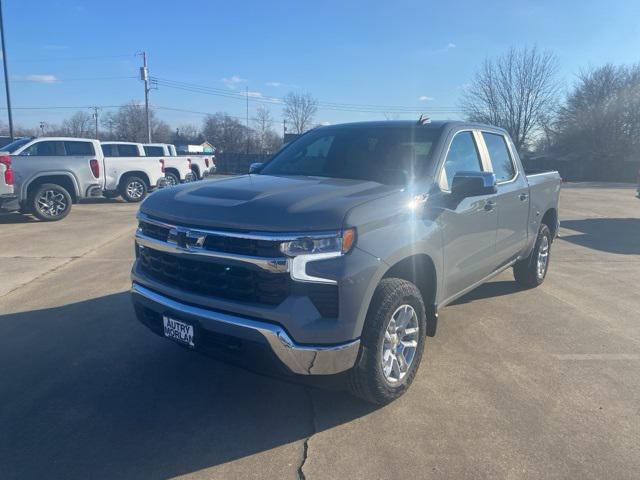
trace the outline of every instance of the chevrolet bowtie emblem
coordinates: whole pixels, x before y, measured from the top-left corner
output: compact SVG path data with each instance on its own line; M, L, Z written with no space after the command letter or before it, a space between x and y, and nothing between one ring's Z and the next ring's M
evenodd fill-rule
M198 247L203 247L206 239L206 235L199 234L186 228L177 227L170 230L168 235L167 242L174 244L181 248L187 248L195 246Z

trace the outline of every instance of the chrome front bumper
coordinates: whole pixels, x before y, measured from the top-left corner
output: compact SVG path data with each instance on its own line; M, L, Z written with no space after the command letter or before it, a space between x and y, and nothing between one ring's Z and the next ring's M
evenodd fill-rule
M356 340L342 344L334 345L302 345L296 344L282 327L268 323L184 304L154 292L134 282L131 291L134 301L161 314L172 313L196 320L201 328L212 331L216 331L216 327L233 327L248 334L259 334L273 353L292 373L306 375L326 375L339 373L349 369L354 366L359 349L360 341Z

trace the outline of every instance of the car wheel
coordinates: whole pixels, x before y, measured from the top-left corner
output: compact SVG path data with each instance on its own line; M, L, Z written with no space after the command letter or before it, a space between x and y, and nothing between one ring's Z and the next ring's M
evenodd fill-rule
M547 273L549 265L552 240L551 231L547 225L542 224L538 233L534 247L530 255L526 258L516 263L513 268L515 281L525 288L533 288L538 286L543 283Z
M34 192L30 198L29 204L31 212L38 219L44 221L56 221L65 218L71 210L72 203L72 199L68 191L62 186L55 184L41 184Z
M173 173L167 172L165 175L167 186L175 186L180 184L180 181L178 177Z
M146 197L148 188L145 181L139 177L133 176L128 176L122 183L120 189L120 194L124 200L130 203L134 203L142 201Z
M391 402L405 393L413 381L421 360L424 349L426 328L425 308L421 294L417 287L410 282L396 278L382 279L376 289L367 316L361 339L361 347L355 367L349 372L349 386L353 394L371 403L384 404Z

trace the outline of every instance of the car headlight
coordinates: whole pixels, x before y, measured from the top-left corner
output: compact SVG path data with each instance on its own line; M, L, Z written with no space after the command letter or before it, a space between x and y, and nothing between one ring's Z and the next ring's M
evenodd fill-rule
M290 257L295 257L301 255L312 255L330 253L335 253L344 254L349 252L355 243L355 228L350 228L333 235L312 236L301 238L280 244L280 249L284 254Z
M339 257L349 252L354 246L356 239L356 232L354 228L350 228L338 233L326 235L320 235L301 238L282 243L280 247L281 251L288 257L288 265L291 278L296 281L315 283L336 284L336 280L328 278L319 277L307 274L306 267L309 262L322 260L326 260Z

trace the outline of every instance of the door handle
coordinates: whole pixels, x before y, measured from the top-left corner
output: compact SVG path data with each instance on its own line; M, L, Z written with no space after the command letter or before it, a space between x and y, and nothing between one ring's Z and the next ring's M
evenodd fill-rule
M524 201L528 199L528 194L522 193L519 195L519 199L522 201Z
M493 211L493 210L495 206L495 201L491 200L489 200L485 202L484 209L486 211Z

